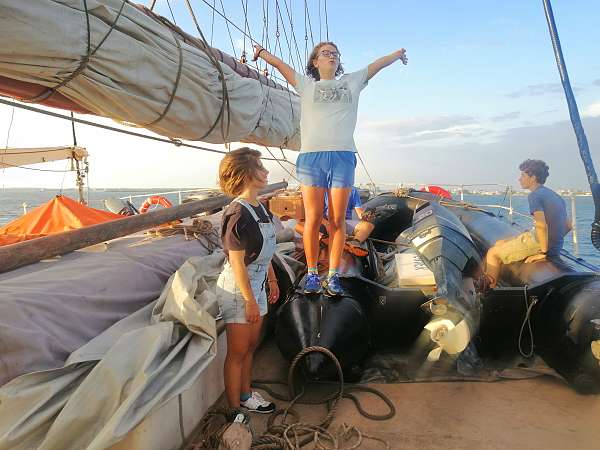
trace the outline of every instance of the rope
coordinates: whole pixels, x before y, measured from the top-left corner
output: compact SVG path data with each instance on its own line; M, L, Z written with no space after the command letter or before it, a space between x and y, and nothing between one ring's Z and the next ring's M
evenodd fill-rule
M235 58L237 59L237 55L235 50L235 46L233 40L230 30L228 21L225 22L225 23L232 47L232 50ZM223 0L220 0L221 7L223 12L223 16L226 17L227 15L224 8Z
M389 445L382 439L362 434L357 428L343 424L337 433L330 433L328 429L333 420L339 401L343 398L348 398L352 400L360 413L371 420L387 420L395 415L395 408L392 402L382 393L370 387L353 385L349 386L344 384L342 369L335 355L325 348L317 346L312 346L304 349L295 356L289 370L287 383L278 381L272 382L258 380L252 385L264 390L277 399L288 401L292 399L289 405L285 409L276 411L268 420L266 434L253 442L252 449L258 449L265 450L282 448L292 450L299 449L312 441L320 449L335 449L340 448L339 444L351 439L353 430L357 435L357 441L352 447L342 447L348 449L358 448L365 438L380 441L389 449ZM305 392L304 388L297 394L295 390L294 375L300 361L307 355L314 352L323 353L332 360L336 368L339 380L339 387L338 391L317 401L301 400ZM327 404L328 412L324 419L317 425L303 423L299 421L298 415L292 408L296 404ZM351 392L370 392L382 399L389 408L389 413L379 416L368 413L362 407L358 399ZM273 384L288 385L288 397L274 391L263 384ZM296 422L287 425L286 420L288 415L294 416ZM281 424L277 425L275 421L278 416L283 416Z
M163 111L157 118L150 122L142 125L133 124L134 126L142 128L146 128L154 125L164 119L171 107L176 95L176 93L180 84L180 80L182 71L183 61L183 53L181 45L175 33L172 30L172 35L174 39L177 49L178 53L178 66L176 76L174 82L174 86L171 92L170 97Z
M295 181L300 182L300 180L291 172L286 168L283 165L278 159L277 161L277 162L280 166L289 176L295 180ZM265 146L265 148L274 159L277 159L275 156L267 146ZM285 161L291 164L294 164L290 162L289 162L286 158Z
M32 97L20 99L21 101L35 103L40 102L46 99L58 89L64 86L84 71L87 67L91 59L104 43L115 28L118 21L127 2L124 0L123 1L115 19L110 26L108 31L93 50L91 50L91 35L90 16L87 3L87 0L83 0L84 11L86 20L87 38L87 48L86 53L79 63L77 69L64 79L54 86L44 91L39 95Z
M193 236L203 248L207 251L210 256L217 249L222 248L219 232L214 227L210 221L196 218L191 225L184 225L180 223L171 223L166 226L162 226L146 231L152 237L166 237L184 233L186 240L190 240L189 235Z
M169 0L167 0L167 5L169 10L174 24L177 25L175 17Z
M219 122L221 123L221 129L223 140L224 142L228 142L230 123L231 118L228 92L224 73L218 61L212 52L208 43L205 38L197 20L195 14L191 5L190 0L185 0L189 11L201 39L206 47L204 51L219 73L219 77L222 85L222 93L223 97L220 111L214 123L204 135L199 138L200 141L211 133ZM225 112L225 107L227 110L227 125L224 129L223 119L223 115Z
M374 190L376 186L373 179L370 174L366 167L366 165L360 153L357 153L359 157L359 159L363 167L363 168L369 179L371 184L373 186Z
M296 50L297 57L299 62L299 66L301 67L303 66L302 59L301 55L296 36L295 35L293 23L292 12L291 14L290 8L288 8L287 0L284 0L284 4L286 9L286 11L290 24L291 33ZM304 72L304 70L301 71Z
M43 169L27 167L23 166L13 165L9 163L5 162L0 162L1 165L8 166L13 168L17 168L21 169L28 170L43 172L64 173L71 172L74 170L61 170Z
M189 144L176 139L169 139L156 136L148 135L136 132L130 130L126 130L75 117L72 118L69 116L28 105L0 98L0 104L15 107L61 119L66 120L107 130L137 137L156 141L173 145L177 147L182 147L195 149L214 153L227 154L228 152L220 150ZM261 157L264 160L272 160L276 161L276 159Z
M537 303L537 298L535 298L529 303L527 292L527 284L524 287L524 302L526 311L525 317L520 329L518 343L518 348L519 352L523 357L527 358L531 358L534 354L534 340L532 328L530 319L530 315L533 308ZM528 352L524 352L522 345L522 338L524 330L527 325L530 341L530 349Z
M327 1L328 0L324 0L325 19L326 33L326 40L329 41L329 37L328 22L327 2Z

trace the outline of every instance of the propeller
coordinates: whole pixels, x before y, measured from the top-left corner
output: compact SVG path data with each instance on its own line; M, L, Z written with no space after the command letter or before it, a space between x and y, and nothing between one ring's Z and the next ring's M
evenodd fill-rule
M451 320L444 318L436 318L428 323L424 328L430 332L430 339L438 345L427 355L427 361L438 361L443 351L451 355L462 352L466 348L470 341L471 335L469 326L466 320L462 320L456 325Z

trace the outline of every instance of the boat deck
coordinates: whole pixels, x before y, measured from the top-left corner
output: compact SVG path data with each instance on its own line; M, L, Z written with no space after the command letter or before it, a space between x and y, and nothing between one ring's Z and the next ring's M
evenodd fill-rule
M531 379L488 382L448 382L369 384L387 395L396 406L396 416L386 421L372 421L360 415L352 402L346 398L342 400L330 429L335 430L343 423L355 425L364 433L385 439L392 449L476 449L481 450L502 449L555 450L574 449L597 450L600 446L600 396L581 396L556 377L540 376ZM286 380L288 366L271 338L261 346L255 358L254 379ZM298 405L295 409L299 412L303 422L318 424L326 414L325 406ZM367 411L377 414L386 414L387 408L379 399L359 392L358 396ZM263 433L267 417L255 414L249 422L256 436ZM365 441L360 449L384 449L383 445L374 441ZM274 386L278 392L283 392L284 386ZM226 404L222 396L219 403Z

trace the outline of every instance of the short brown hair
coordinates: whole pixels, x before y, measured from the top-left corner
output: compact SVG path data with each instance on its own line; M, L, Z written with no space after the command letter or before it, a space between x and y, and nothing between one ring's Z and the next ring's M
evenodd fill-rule
M530 176L535 176L539 184L544 184L546 180L549 175L549 167L544 161L540 160L527 159L519 165L519 170L525 173Z
M321 48L326 45L330 45L336 48L339 54L340 53L338 48L336 44L330 41L324 41L317 44L313 49L307 61L306 70L306 74L311 77L317 81L321 80L320 79L320 75L317 68L313 64L313 60L316 59ZM335 73L336 77L345 72L340 62L339 61L338 67Z
M247 147L243 147L227 153L221 161L219 167L219 186L224 193L231 196L236 196L240 194L248 183L259 176L257 172L262 168L262 164L260 160L261 152Z

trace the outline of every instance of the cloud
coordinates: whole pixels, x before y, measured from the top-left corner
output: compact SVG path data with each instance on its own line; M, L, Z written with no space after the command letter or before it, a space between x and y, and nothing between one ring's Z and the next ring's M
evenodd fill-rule
M600 79L597 79L593 81L592 84L596 86L600 86Z
M563 92L563 86L559 83L540 83L542 84L529 85L518 90L510 93L506 94L506 97L513 98L518 98L526 96L540 96L548 94L555 94ZM574 92L579 92L583 90L582 87L572 86Z
M499 133L495 133L493 142L485 142L481 139L451 141L442 145L434 145L434 142L423 142L400 145L393 141L373 141L362 135L359 140L359 149L368 163L368 169L373 177L382 183L436 183L445 184L491 183L510 184L517 188L518 164L527 158L544 159L550 166L549 187L585 189L587 185L587 179L580 159L577 144L570 121L566 120L545 125L513 127ZM584 118L584 125L590 146L592 150L600 146L600 117ZM356 170L358 182L362 182L363 174L360 168ZM596 155L596 168L600 167L600 155Z
M508 113L490 118L491 122L502 122L512 120L517 118L521 115L520 111L514 111Z
M453 115L451 116L440 116L418 117L378 122L368 122L362 127L364 131L374 133L384 133L389 136L394 137L404 137L414 135L424 135L445 132L451 133L462 129L466 127L477 125L477 121L473 116Z
M599 117L600 115L600 102L596 102L589 105L583 109L581 113L582 117Z

